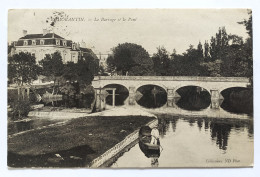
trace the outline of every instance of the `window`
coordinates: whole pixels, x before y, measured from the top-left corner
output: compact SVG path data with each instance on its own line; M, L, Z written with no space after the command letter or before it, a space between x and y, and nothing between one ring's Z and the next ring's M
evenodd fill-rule
M60 45L60 40L56 40L56 45Z
M76 48L75 44L72 44L72 49L75 50L76 50Z
M66 41L63 41L63 46L67 46L67 45Z
M36 45L36 40L32 40L32 45Z
M28 45L28 41L25 40L24 43L24 45Z
M44 45L44 40L40 40L40 45Z

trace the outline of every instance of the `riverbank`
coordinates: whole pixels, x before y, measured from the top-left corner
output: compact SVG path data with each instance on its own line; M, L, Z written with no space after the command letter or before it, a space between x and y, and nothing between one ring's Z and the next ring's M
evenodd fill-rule
M144 125L155 119L155 117L141 116L96 116L94 115L70 120L64 125L56 127L54 126L27 132L8 139L8 166L11 167L82 167L87 166L93 160L120 142L126 137Z

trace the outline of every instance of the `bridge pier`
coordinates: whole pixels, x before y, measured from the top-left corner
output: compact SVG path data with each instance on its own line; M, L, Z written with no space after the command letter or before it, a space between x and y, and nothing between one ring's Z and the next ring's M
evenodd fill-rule
M107 89L97 88L99 89L95 89L96 103L96 107L97 111L101 111L106 109L106 97L109 95L107 91L105 90ZM113 93L113 102L112 106L115 107L115 89L112 89Z
M181 97L175 90L174 88L167 88L167 106L170 107L178 107L176 104L176 103Z
M210 90L211 94L211 108L214 109L219 109L220 106L224 99L224 98L219 91L220 90L215 89L214 90Z
M129 105L135 105L135 87L134 86L130 86L129 89Z
M176 104L180 98L175 98L171 100L167 100L167 107L178 108L179 108Z
M172 100L177 98L180 99L181 97L175 90L174 88L167 88L167 100Z

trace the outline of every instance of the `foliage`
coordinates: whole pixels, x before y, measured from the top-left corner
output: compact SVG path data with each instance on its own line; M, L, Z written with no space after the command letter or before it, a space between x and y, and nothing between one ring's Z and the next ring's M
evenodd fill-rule
M61 54L58 52L56 52L52 54L46 54L44 58L44 59L39 62L42 67L42 73L43 75L51 78L55 82L57 78L58 77L62 75L63 73L64 66L62 60Z
M44 59L39 62L42 67L42 75L49 77L50 79L54 81L53 93L54 95L55 90L56 82L60 80L60 78L62 75L64 71L64 63L63 65L61 54L58 52L56 52L52 54L46 54L44 58ZM59 81L58 84L59 86Z
M219 28L218 33L217 32L214 38L212 35L210 45L209 49L210 48L209 54L210 52L210 57L211 61L214 61L218 59L223 58L223 56L225 56L227 52L226 48L228 45L228 35L227 35L225 27L221 27L223 28Z
M12 110L13 108L12 115L12 120L17 120L27 116L31 108L30 107L30 103L28 99L17 99L14 103L13 101Z
M136 44L130 43L122 43L124 44L120 44L111 51L113 51L113 55L111 55L108 59L108 65L110 69L108 70L112 70L114 67L118 74L127 75L152 75L153 73L153 62L150 58L148 52L141 46Z
M19 85L23 85L23 83L30 83L34 80L36 80L40 70L38 65L36 63L35 57L29 53L20 52L19 54L16 54L11 57L8 57L8 79L11 81L13 81Z
M227 35L225 27L219 28L218 32L213 36L211 38L210 43L207 41L205 41L204 46L204 51L200 41L196 49L192 46L184 53L181 55L177 55L175 51L171 56L172 58L170 62L170 69L166 66L163 67L169 75L197 76L207 76L218 77L222 76L227 77L249 77L252 81L253 69L252 46L252 17L250 12L250 16L249 19L238 23L245 25L248 31L249 37L244 42L241 36L233 35ZM156 66L158 68L162 66ZM164 69L159 69L162 71Z
M244 47L243 50L245 51L247 66L247 77L249 77L251 82L251 88L253 85L253 54L252 56L253 48L253 37L252 20L252 13L251 9L248 13L249 15L249 19L247 20L242 21L237 23L242 24L246 27L247 32L249 36L246 40L246 41L243 47Z
M65 64L64 67L63 75L62 75L65 81L69 81L71 82L77 80L78 75L77 74L77 63L71 62L69 62Z
M190 45L189 49L184 53L182 55L178 55L175 53L174 52L171 56L172 58L170 64L170 70L169 74L171 75L182 76L197 76L201 75L202 71L203 67L199 64L203 61L202 55L203 57L203 51L202 46L199 42L197 49Z
M93 75L97 75L99 71L99 62L98 58L94 55L93 55L90 53L84 53L82 58L83 58L84 63L87 65L88 65L88 69Z
M90 65L88 60L79 60L77 64L77 79L81 86L82 85L87 85L91 84L91 83L94 78L94 76L92 72L90 67L92 66Z
M79 60L78 63L68 62L64 67L64 72L60 80L61 82L61 89L60 87L61 92L67 95L71 95L71 96L79 92L78 90L77 92L77 87L81 87L81 89L87 86L88 85L90 85L94 77L93 73L91 71L91 66L90 61L83 59L84 60ZM73 82L74 82L75 80L77 84L69 84Z
M76 88L70 83L68 82L60 88L61 93L69 96L74 96L76 93Z
M106 61L107 63L107 69L108 73L111 73L109 74L114 75L116 72L116 66L114 61L114 57L111 55L109 55Z
M170 70L170 57L168 51L163 47L158 47L157 49L157 53L153 54L152 61L153 59L154 66L154 70L155 74L161 76L165 76L169 74Z
M101 76L108 76L108 73L105 72L105 69L103 65L101 65L99 66L99 70L98 74Z
M201 63L201 65L204 69L204 73L202 73L206 76L215 77L220 77L221 75L221 68L222 60L219 60L218 58L218 60L206 62Z
M252 12L250 9L248 12L249 15L249 19L248 20L244 19L243 21L237 23L239 24L243 24L246 28L247 32L249 36L249 38L253 39L251 38L253 38L252 34L253 36L252 21Z

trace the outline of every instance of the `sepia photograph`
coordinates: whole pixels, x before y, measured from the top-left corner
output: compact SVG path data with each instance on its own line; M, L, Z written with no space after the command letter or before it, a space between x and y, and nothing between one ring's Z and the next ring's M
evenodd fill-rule
M7 100L7 165L9 169L32 168L107 168L111 169L118 168L198 168L254 167L254 121L253 98L253 22L254 10L247 8L162 9L27 9L8 9Z

